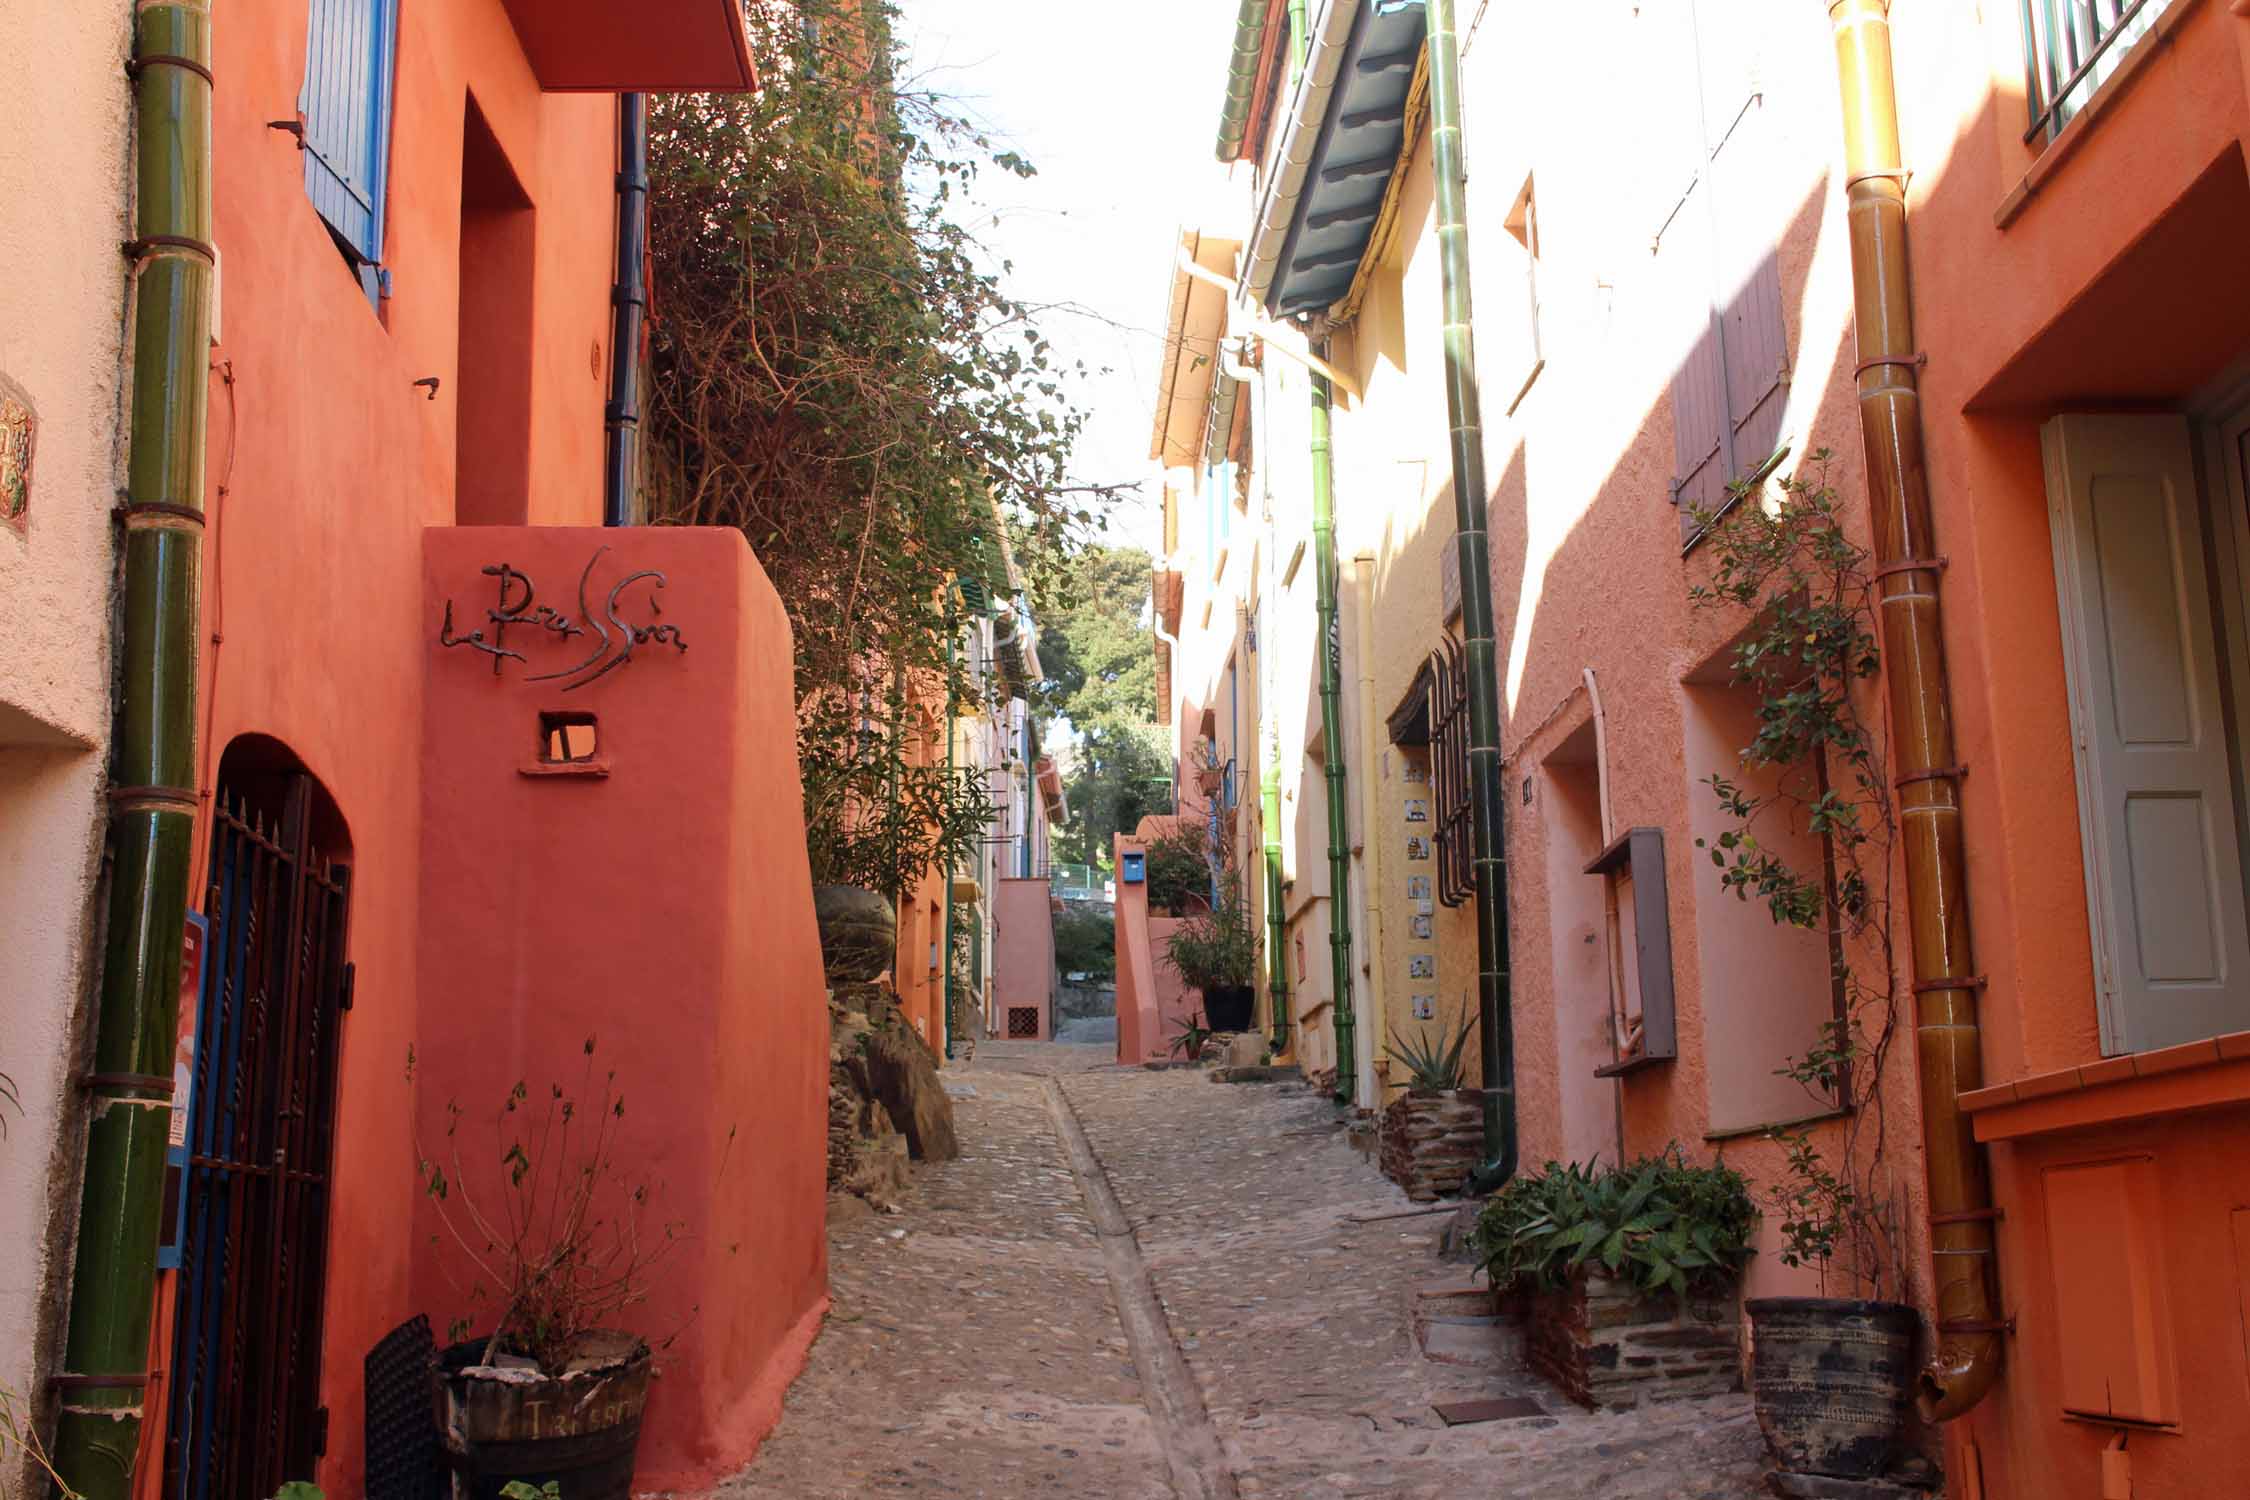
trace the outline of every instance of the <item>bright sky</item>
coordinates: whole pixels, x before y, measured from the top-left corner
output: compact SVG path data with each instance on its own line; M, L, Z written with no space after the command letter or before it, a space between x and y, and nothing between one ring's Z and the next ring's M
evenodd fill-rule
M902 27L918 86L950 95L1000 142L1033 161L1040 175L1027 181L984 176L980 211L966 222L1015 268L1007 286L1026 302L1074 304L1045 314L1044 331L1060 353L1108 373L1081 390L1094 418L1079 448L1076 467L1080 481L1148 481L1154 476L1148 453L1173 237L1220 171L1213 154L1237 0L902 0ZM1116 515L1112 537L1149 546L1157 528L1156 496L1147 492Z

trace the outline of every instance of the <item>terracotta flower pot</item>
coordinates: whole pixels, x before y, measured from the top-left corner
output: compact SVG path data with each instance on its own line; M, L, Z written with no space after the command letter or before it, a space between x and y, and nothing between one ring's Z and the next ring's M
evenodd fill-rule
M571 1500L629 1500L638 1441L651 1375L652 1353L639 1338L601 1330L580 1340L580 1352L563 1374L551 1377L531 1366L483 1366L484 1340L456 1344L437 1355L431 1374L442 1456L450 1472L449 1500L498 1500L506 1483L521 1480L537 1488L552 1479Z
M1817 1298L1760 1298L1747 1302L1754 1338L1751 1385L1757 1420L1777 1463L1790 1472L1859 1480L1879 1476L1900 1456L1914 1373L1913 1352L1919 1317L1911 1306L1888 1302Z

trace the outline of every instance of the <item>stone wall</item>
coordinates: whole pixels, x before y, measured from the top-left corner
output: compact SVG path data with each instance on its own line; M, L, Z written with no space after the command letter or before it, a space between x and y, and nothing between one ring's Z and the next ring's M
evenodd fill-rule
M1380 1160L1385 1175L1402 1186L1412 1200L1423 1203L1461 1190L1482 1155L1483 1121L1479 1096L1469 1091L1440 1094L1406 1094L1393 1101L1382 1114Z
M1642 1293L1627 1282L1592 1274L1564 1292L1541 1292L1530 1298L1529 1363L1581 1406L1627 1410L1646 1402L1723 1394L1743 1389L1738 1298Z

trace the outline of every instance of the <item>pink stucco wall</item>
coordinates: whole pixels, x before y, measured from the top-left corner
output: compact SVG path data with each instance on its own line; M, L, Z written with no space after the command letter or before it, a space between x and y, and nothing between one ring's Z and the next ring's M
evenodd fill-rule
M993 985L999 1036L1010 1036L1009 1017L1013 1008L1034 1007L1038 1014L1037 1041L1052 1038L1052 1005L1056 974L1052 906L1049 877L1001 878L994 899L995 919Z

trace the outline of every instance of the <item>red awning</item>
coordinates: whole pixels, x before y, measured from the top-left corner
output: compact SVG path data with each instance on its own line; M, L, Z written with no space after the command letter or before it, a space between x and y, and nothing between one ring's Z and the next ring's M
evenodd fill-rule
M757 83L738 0L641 0L626 6L611 0L502 0L541 87L549 92L716 92L749 90Z

